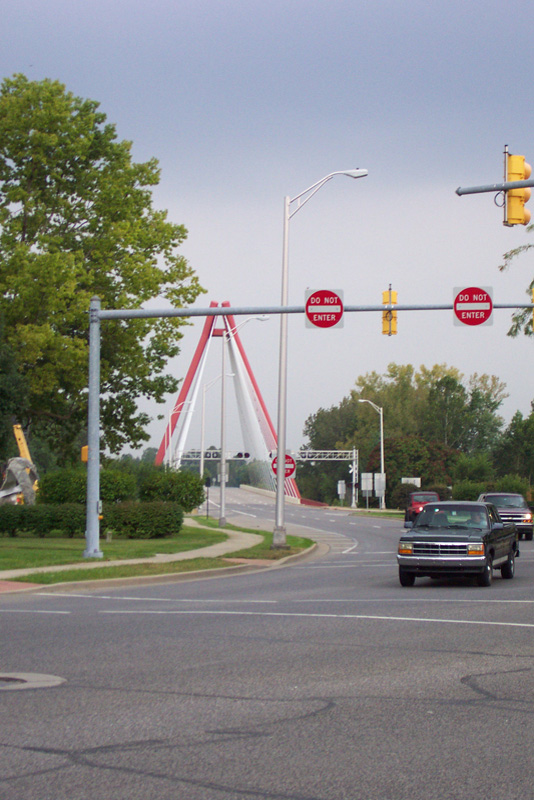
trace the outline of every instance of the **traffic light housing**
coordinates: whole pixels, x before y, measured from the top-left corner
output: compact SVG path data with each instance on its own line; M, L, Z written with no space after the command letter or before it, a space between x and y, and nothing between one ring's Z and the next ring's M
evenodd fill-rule
M505 216L504 225L509 227L519 224L526 225L530 222L531 214L529 210L524 207L530 198L532 190L528 187L507 190L505 194ZM506 153L506 182L527 180L531 175L531 166L525 160L525 156Z
M393 308L387 308L382 313L382 333L389 336L397 334L397 311ZM397 291L392 291L390 287L389 290L384 291L382 294L382 301L383 305L393 306L397 304Z

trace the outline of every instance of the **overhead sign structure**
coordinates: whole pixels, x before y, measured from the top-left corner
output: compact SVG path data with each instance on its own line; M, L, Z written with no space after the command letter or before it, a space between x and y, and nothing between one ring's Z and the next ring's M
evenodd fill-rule
M306 327L311 328L315 327L324 328L343 327L343 291L321 290L306 290L305 295L305 303Z
M454 325L468 325L472 326L489 325L493 324L492 313L493 308L492 295L493 291L491 287L468 287L466 288L454 288Z
M296 463L294 458L290 455L286 453L285 460L285 473L284 477L288 478L293 476L296 470ZM271 464L273 473L277 476L278 468L277 461L277 457L274 457Z

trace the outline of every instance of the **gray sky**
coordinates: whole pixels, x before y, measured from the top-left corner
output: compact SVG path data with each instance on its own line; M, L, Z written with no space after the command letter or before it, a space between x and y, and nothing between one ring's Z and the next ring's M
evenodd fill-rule
M305 289L342 288L346 304L376 305L391 282L400 303L452 303L453 287L492 286L494 302L529 302L525 290L534 272L530 253L507 274L497 271L503 252L530 241L522 226L506 229L491 194L456 197L456 187L499 182L503 172L503 145L534 160L534 105L530 99L534 60L530 31L531 3L521 1L423 0L193 0L19 0L3 7L0 55L1 77L21 71L31 79L60 79L73 94L97 100L122 139L132 140L135 161L158 157L163 172L154 205L168 209L170 218L190 230L183 250L207 291L195 305L228 300L235 306L280 305L283 197L294 196L331 171L365 166L370 176L356 181L341 177L332 180L292 219L290 231L289 303L303 305ZM454 326L452 312L401 312L396 337L382 336L379 313L346 314L342 330L309 330L300 315L289 318L288 447L300 446L305 418L320 407L331 407L349 393L357 376L373 370L383 374L390 362L457 366L467 377L476 372L494 374L507 384L510 396L501 409L507 421L517 409L527 416L534 391L529 371L533 340L506 338L511 311L494 311L494 325L475 329ZM276 421L279 320L251 322L241 331L244 345L272 417ZM183 378L200 335L201 320L189 329L172 370ZM209 393L207 443L218 443L218 398L215 386ZM220 374L220 350L213 346L206 381ZM163 434L162 422L150 427L155 447Z

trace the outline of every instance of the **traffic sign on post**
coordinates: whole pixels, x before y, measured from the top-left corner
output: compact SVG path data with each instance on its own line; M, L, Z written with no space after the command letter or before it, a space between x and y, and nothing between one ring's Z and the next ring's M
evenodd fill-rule
M288 478L293 476L296 470L296 463L294 458L290 455L286 453L285 460L285 473L284 477ZM274 474L277 475L278 468L277 463L277 457L274 457L271 464L272 468Z
M317 327L322 328L343 327L343 294L341 291L323 290L306 290L305 299L306 327L310 328Z
M493 307L491 287L468 287L463 289L457 288L454 289L454 324L475 326L492 324L492 311Z

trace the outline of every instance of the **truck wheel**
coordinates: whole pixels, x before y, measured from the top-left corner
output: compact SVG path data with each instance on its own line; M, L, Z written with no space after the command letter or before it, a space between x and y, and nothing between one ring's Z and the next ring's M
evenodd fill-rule
M502 566L501 571L501 575L503 579L513 579L515 572L515 554L514 550L511 550L507 562Z
M533 531L531 530L525 534L525 539L528 541L532 541L533 539Z
M478 576L477 581L478 585L482 587L487 587L491 586L492 581L493 577L493 564L492 559L489 554L486 559L486 563L483 572Z
M399 568L399 579L401 586L406 587L410 587L414 585L415 581L415 575L407 571L400 567Z

